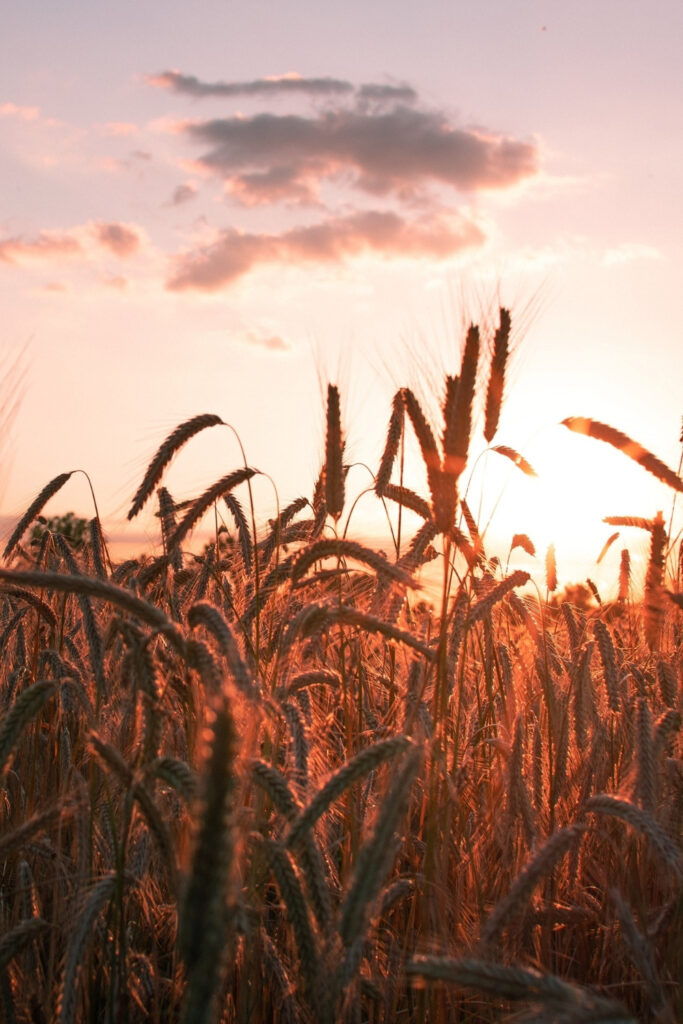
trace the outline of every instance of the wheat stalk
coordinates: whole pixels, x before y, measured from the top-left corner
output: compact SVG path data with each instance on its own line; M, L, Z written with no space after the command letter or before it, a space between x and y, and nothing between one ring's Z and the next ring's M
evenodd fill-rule
M214 414L200 414L180 424L164 441L155 454L146 471L142 481L134 497L133 503L127 517L130 521L139 513L159 482L166 467L180 448L199 432L214 425L224 425L223 419Z
M654 455L637 442L615 428L590 418L582 417L570 417L562 421L562 425L574 432L587 435L604 442L621 451L661 481L677 491L683 491L683 480Z

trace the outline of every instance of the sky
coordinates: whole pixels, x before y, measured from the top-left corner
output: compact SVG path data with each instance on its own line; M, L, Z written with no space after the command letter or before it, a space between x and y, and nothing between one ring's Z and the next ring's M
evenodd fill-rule
M531 481L498 455L482 455L481 429L474 443L469 494L495 549L505 555L513 533L528 532L541 556L555 542L561 583L593 575L609 590L616 580L620 548L628 545L641 572L646 539L626 529L599 567L594 561L611 532L602 516L671 514L673 493L620 453L558 426L567 416L590 416L621 429L677 469L683 405L683 306L680 302L683 134L683 83L680 74L683 8L677 1L646 5L639 0L459 2L291 3L151 0L95 6L82 0L23 0L3 15L4 56L0 73L0 368L5 416L0 475L0 525L7 531L44 485L61 471L86 469L110 536L120 549L158 543L152 515L127 524L125 515L152 454L175 425L198 413L216 413L234 428L259 476L255 491L262 519L313 487L324 449L324 391L329 380L341 387L351 496L366 490L378 463L394 390L409 384L436 417L444 373L457 371L467 324L475 319L489 344L500 304L512 310L514 348L497 442L518 449L540 473ZM195 494L242 463L234 433L214 428L192 440L170 469L166 482L177 501ZM77 474L46 510L93 515L86 477ZM376 502L364 495L353 509L352 534L383 531ZM421 487L419 457L412 451L407 464Z

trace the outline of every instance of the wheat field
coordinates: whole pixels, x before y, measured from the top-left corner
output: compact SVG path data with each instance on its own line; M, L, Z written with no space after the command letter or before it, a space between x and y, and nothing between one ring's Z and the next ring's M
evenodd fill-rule
M523 569L508 572L487 550L478 523L461 492L479 402L489 446L497 437L510 335L510 315L505 309L487 348L476 324L466 334L459 374L445 379L438 426L409 387L396 392L373 488L393 530L389 557L347 536L344 517L356 496L348 493L341 394L328 386L324 464L311 497L295 500L258 531L252 489L255 471L246 460L189 502L176 503L163 482L172 457L201 431L222 426L220 417L203 413L178 426L156 452L132 502L129 518L156 504L162 552L112 564L98 516L80 546L46 527L31 544L27 533L71 475L63 472L45 486L8 538L0 580L0 1007L7 1022L302 1022L546 1022L653 1021L672 1024L683 1018L682 818L683 577L680 540L670 535L663 515L614 522L650 536L644 595L635 593L624 548L617 601L549 599L556 586L553 551L547 557L547 593L538 597ZM681 477L623 433L596 420L574 418L565 426L616 447L678 493ZM416 494L402 476L407 436L416 439L426 470L427 492ZM220 527L199 554L189 546L192 532L211 508ZM428 562L440 573L439 600L427 602L418 584ZM500 443L493 448L522 472L534 472L522 455ZM532 539L516 534L512 545L533 552Z

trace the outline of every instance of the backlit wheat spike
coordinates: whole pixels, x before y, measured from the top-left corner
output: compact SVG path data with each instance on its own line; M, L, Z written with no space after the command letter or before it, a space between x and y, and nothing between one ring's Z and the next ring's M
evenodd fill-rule
M277 810L289 821L293 821L301 810L301 806L299 801L292 791L286 779L278 769L260 760L253 760L250 765L252 778L264 791L268 796Z
M568 1008L578 1005L580 990L552 975L545 975L515 967L507 967L482 960L466 959L451 959L444 957L419 955L408 962L407 970L410 977L436 982L445 982L490 993L501 999L544 1001L549 998Z
M666 662L663 658L659 658L657 664L657 676L659 684L660 692L663 702L670 708L675 708L677 701L677 692L678 688L675 668Z
M512 884L507 894L499 901L482 929L481 940L483 944L488 945L496 939L506 918L516 909L524 909L533 891L544 875L553 870L556 864L578 840L584 831L582 827L572 825L557 831L539 848L531 860Z
M654 813L656 792L655 777L655 758L653 741L652 716L646 698L638 698L636 715L637 727L637 790L643 809L652 814Z
M56 629L58 624L56 616L50 605L35 594L24 588L7 586L2 588L2 593L17 599L33 608L37 613L51 628ZM5 637L3 635L0 646L4 646Z
M683 491L683 480L652 453L620 431L608 425L587 417L570 417L562 421L562 425L575 432L587 435L604 442L621 451L661 481L677 491Z
M171 787L182 796L183 800L189 805L194 798L197 791L198 782L196 774L186 762L167 756L157 758L148 765L147 770L149 774L159 779Z
M21 539L27 528L39 514L50 498L59 491L70 478L74 471L59 474L54 478L42 489L21 518L8 540L2 556L7 559Z
M81 591L77 591L76 596L81 609L85 633L88 644L89 654L97 689L97 701L104 699L106 688L106 681L103 663L103 647L95 616L88 595ZM63 535L59 533L55 535L55 546L59 551L70 573L74 575L80 575L80 569L74 557L70 547Z
M630 590L631 571L630 562L630 553L628 549L622 549L620 559L619 579L618 590L618 601L623 602L627 601L629 596Z
M528 461L519 453L514 449L505 445L498 445L491 448L490 450L499 454L508 459L526 475L532 477L538 477L537 473Z
M546 583L547 589L551 594L556 590L558 585L555 549L554 544L550 544L547 549L546 556Z
M643 977L647 987L651 1008L655 1012L660 1011L665 1004L665 999L661 983L658 978L651 943L637 928L631 909L618 890L613 888L610 892L622 930L623 935L634 964Z
M495 586L477 603L470 610L468 621L472 624L484 618L495 604L517 587L525 585L531 579L530 574L522 570L517 570L508 577Z
M339 930L344 945L349 949L362 938L370 914L376 901L387 872L396 853L393 836L406 809L411 788L419 768L420 758L420 748L414 747L406 755L382 803L372 836L366 842L358 854L352 884L342 907Z
M96 919L114 894L117 883L117 874L112 872L97 880L86 894L74 925L70 931L66 954L66 962L57 1002L57 1011L59 1024L75 1024L77 1017L77 983L82 964L85 947Z
M277 519L268 521L271 528L270 533L262 543L261 548L260 562L263 567L267 565L277 546L283 544L283 534L292 519L301 511L309 505L308 499L301 497L291 502L279 515ZM309 519L307 522L312 524Z
M647 837L667 865L675 874L679 881L683 876L683 856L675 843L649 812L626 800L607 794L599 794L589 798L584 805L586 811L614 816L637 829Z
M403 486L388 483L384 488L382 496L392 500L412 511L426 520L430 520L432 514L429 504L422 498L413 491Z
M231 628L218 608L208 603L204 602L195 604L190 608L187 614L188 623L193 629L200 625L207 629L217 641L222 654L225 658L235 683L242 693L252 698L256 698L257 694L252 676L243 659L236 639Z
M166 467L180 448L195 435L206 428L216 425L224 425L223 419L214 414L200 414L180 424L165 440L157 451L149 465L142 482L136 493L127 517L130 521L139 513L159 482Z
M500 308L500 321L494 337L493 351L486 397L484 437L489 444L497 431L503 399L506 366L508 357L511 322L510 311L504 308Z
M251 468L243 467L222 478L206 490L193 504L168 541L169 550L172 551L181 544L187 535L211 505L240 484L251 479L258 472Z
M395 393L392 404L392 411L387 432L385 446L375 481L375 491L379 496L383 496L386 486L390 482L393 466L396 459L403 430L404 412L404 403L403 394L400 390Z
M517 547L521 548L531 557L535 557L536 552L534 544L526 534L514 534L511 542L510 553Z
M596 564L600 564L609 549L615 541L619 538L620 534L617 530L616 532L612 533L603 546L596 560Z
M644 595L645 617L645 630L646 638L651 650L657 650L659 643L659 636L664 616L663 612L664 596L663 591L665 556L667 537L662 511L658 512L652 523L650 551L645 581Z
M341 423L340 397L338 388L330 383L328 387L327 400L327 424L325 458L325 500L328 512L336 521L343 511L345 496L344 471L343 464L344 441Z
M609 525L638 528L650 531L652 528L652 520L647 518L631 516L608 516L603 518L603 522Z
M311 800L294 824L286 838L286 844L289 848L296 846L315 823L342 794L357 780L376 768L385 761L397 756L410 746L411 742L407 737L400 735L379 742L361 751L334 774Z
M472 408L476 385L480 345L480 336L478 326L471 324L468 330L462 357L457 394L457 400L455 412L455 421L452 433L452 448L444 453L444 466L447 471L454 473L457 478L464 469L467 461L472 425Z
M202 795L199 827L180 917L179 946L189 978L182 1013L183 1024L207 1024L216 1019L212 1009L221 977L221 965L227 951L228 923L227 899L235 844L231 817L237 782L236 771L237 737L228 699L222 697L216 703L206 734L207 752L201 778Z
M0 568L0 579L16 585L70 593L80 593L110 602L138 618L172 638L180 640L177 630L163 612L149 602L138 597L130 590L93 577L66 575L57 572L19 571L8 570Z
M285 903L296 941L301 970L309 998L315 996L318 981L319 963L319 942L304 894L299 874L289 853L281 844L259 838L259 843L273 872L284 903Z
M39 917L33 916L20 922L0 939L0 972L4 971L12 960L27 946L50 929L50 924Z
M458 413L458 400L460 385L459 378L448 375L446 379L446 389L442 408L443 422L442 442L443 458L442 469L439 475L438 500L438 511L435 506L435 514L440 532L447 533L454 523L457 501L457 481L460 463L454 456L458 443L457 432L459 428Z
M390 562L383 556L370 548L353 541L331 538L315 542L307 547L295 560L292 571L292 579L296 581L301 579L309 568L316 562L332 557L353 559L367 565L379 574L409 587L417 585L410 575L400 568Z
M20 851L34 836L43 831L58 818L65 820L70 816L74 809L73 805L57 803L47 809L32 816L14 828L7 828L0 837L0 855L3 859L7 859L16 851Z
M23 732L30 721L36 717L48 699L55 694L56 685L55 681L39 681L21 691L3 717L0 729L0 779L3 777L13 752L20 740Z
M439 495L439 489L441 481L441 458L435 437L417 398L410 388L403 388L403 399L415 433L426 468L429 489L435 516Z
M618 713L621 707L615 649L613 640L608 628L602 620L596 619L593 624L593 630L598 646L603 666L605 682L608 696L609 707L613 712Z
M253 551L253 547L250 529L241 504L233 494L230 493L223 496L224 502L231 513L237 527L240 549L244 566L246 572L250 572L252 565Z

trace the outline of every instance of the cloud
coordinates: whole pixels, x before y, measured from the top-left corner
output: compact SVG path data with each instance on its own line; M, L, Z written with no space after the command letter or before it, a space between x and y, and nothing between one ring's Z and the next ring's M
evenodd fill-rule
M391 211L363 211L313 225L291 229L281 234L249 234L227 228L215 241L176 258L174 271L167 283L168 290L177 291L192 289L212 292L228 286L257 266L264 263L294 263L303 261L340 262L349 257L371 251L386 258L402 256L444 258L451 256L465 248L483 244L484 235L476 224L457 214L432 215L416 221L410 221Z
M276 334L262 334L256 331L249 331L245 339L248 345L265 348L270 351L284 352L290 350L290 345L280 336Z
M189 139L206 147L197 164L222 178L243 200L255 173L257 189L264 176L286 172L292 196L314 191L313 182L336 181L375 195L406 194L434 184L466 191L507 188L538 173L539 155L535 144L505 136L453 125L441 112L417 109L399 103L390 109L331 109L313 116L265 113L186 123L181 128ZM282 199L282 189L275 190L274 199Z
M192 183L183 183L176 188L166 206L179 206L191 200L196 197L198 191L197 186Z
M294 72L278 76L272 76L240 82L204 82L194 76L183 74L175 69L147 76L146 81L153 86L167 89L196 98L250 96L303 95L310 97L354 97L361 102L383 103L389 101L411 103L417 100L417 92L407 83L394 84L365 83L357 87L350 81L329 76L306 78Z
M37 120L40 115L39 108L34 106L22 106L9 102L0 105L0 117L12 117L29 121Z
M137 232L124 224L115 223L98 223L93 225L93 232L99 244L110 250L115 255L121 258L125 258L131 255L139 248L140 238Z
M312 96L336 96L354 93L354 87L350 82L329 77L315 78L304 78L294 73L242 82L202 82L194 76L183 74L174 70L146 76L148 84L198 98L213 97L256 96L271 96L278 93L301 94Z
M41 231L36 237L27 240L19 236L0 239L0 262L9 263L20 263L26 260L52 260L59 257L79 255L82 251L82 245L72 232L63 232Z

